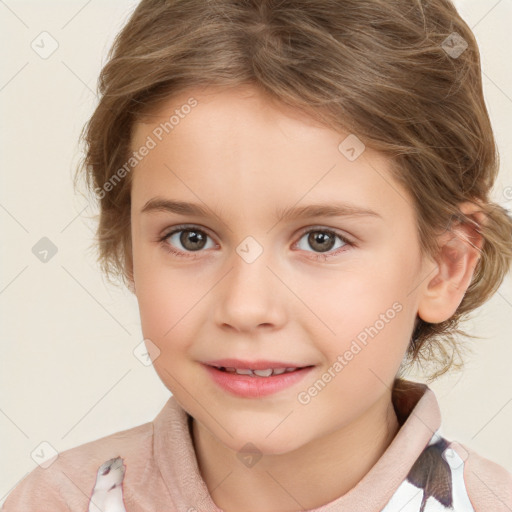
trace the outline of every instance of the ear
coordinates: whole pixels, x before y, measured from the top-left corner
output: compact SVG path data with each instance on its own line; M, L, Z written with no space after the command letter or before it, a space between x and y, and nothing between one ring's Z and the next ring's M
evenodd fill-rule
M436 271L425 285L422 291L418 308L418 316L423 320L430 323L440 323L452 317L460 304L471 282L475 267L481 255L481 249L483 245L483 238L480 233L479 227L485 224L485 214L480 211L477 205L470 202L466 202L459 205L460 211L473 219L474 223L465 223L457 219L450 229L441 235L439 239L440 249L435 262L429 261L425 268L425 272L432 271L432 264Z

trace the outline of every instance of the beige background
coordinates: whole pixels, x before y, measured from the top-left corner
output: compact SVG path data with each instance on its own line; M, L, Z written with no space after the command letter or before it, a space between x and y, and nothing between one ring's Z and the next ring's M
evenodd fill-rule
M92 211L84 197L73 195L71 176L79 158L78 133L95 105L96 80L110 45L137 2L96 0L8 1L0 2L0 34L3 65L0 77L0 100L2 124L0 209L1 229L0 312L3 326L0 363L0 432L2 460L0 475L0 505L13 487L36 466L37 454L51 454L49 444L58 452L152 420L170 395L150 366L144 366L132 353L142 340L135 298L126 291L107 285L97 268L91 244L93 231ZM512 290L510 275L492 300L477 312L468 326L471 332L485 338L474 343L474 354L463 375L443 378L430 386L437 394L443 416L442 433L450 440L459 440L512 472L512 415L511 340ZM457 0L455 4L476 35L482 53L485 94L500 150L502 171L494 190L495 201L512 209L512 193L504 193L512 184L512 67L510 63L512 0ZM32 248L42 237L48 237L59 250L47 263L42 263L32 252ZM38 36L45 30L59 45L50 57L43 59L31 48L32 40L42 48L41 37L46 37L44 48L51 49L50 36Z

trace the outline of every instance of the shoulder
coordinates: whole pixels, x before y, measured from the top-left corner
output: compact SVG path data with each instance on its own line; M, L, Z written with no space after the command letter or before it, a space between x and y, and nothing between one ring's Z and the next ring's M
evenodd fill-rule
M125 481L135 480L143 474L153 454L153 425L151 422L107 436L61 452L48 467L38 466L19 482L9 494L0 512L47 510L54 512L87 510L89 499L95 484L98 469L105 461L120 456L127 468Z
M464 462L464 470L463 472L467 493L476 512L485 512L491 510L494 512L510 512L512 509L512 474L500 465L480 455L466 445L456 442L451 442L449 447L456 451Z

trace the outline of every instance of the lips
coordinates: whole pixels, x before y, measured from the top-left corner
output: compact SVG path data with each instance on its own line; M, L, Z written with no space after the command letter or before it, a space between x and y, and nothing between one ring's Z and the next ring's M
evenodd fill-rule
M287 388L291 388L298 385L298 383L314 370L314 366L296 368L290 371L279 374L265 376L259 375L255 371L266 375L276 370L268 368L265 370L240 369L230 372L217 366L203 363L202 365L213 382L221 389L235 396L246 398L262 398L283 391Z

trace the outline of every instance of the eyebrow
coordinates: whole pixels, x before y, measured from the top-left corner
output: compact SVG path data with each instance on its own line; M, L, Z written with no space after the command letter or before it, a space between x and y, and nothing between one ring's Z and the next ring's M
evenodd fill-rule
M300 219L316 217L334 217L357 216L368 216L383 219L381 215L375 211L349 203L337 203L335 204L314 204L298 207L280 208L276 208L275 213L276 217L280 220L286 220L291 218ZM198 204L155 197L147 201L141 210L141 213L166 212L199 217L208 217L210 210Z

